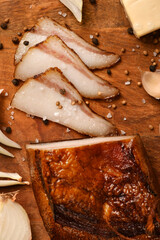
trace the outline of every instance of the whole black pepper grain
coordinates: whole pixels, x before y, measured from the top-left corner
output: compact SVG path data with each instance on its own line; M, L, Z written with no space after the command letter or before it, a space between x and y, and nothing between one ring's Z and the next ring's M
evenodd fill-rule
M99 46L99 42L98 39L93 37L92 39L92 43L97 46L98 44Z
M28 27L24 27L23 31L24 29L24 32L27 32L29 30Z
M4 49L3 48L3 44L1 42L0 44L0 50Z
M89 0L91 4L96 4L96 0Z
M127 29L128 34L133 35L133 29L131 27Z
M19 84L19 80L17 79L13 79L12 82L14 86L18 86Z
M4 30L8 29L7 28L7 22L6 24L5 22L1 24L1 28Z
M20 32L17 33L18 36L22 36L22 33Z
M50 120L47 119L43 120L43 123L46 125L50 124L49 123L49 121Z
M156 68L156 65L150 65L149 69L150 69L151 72L155 72Z
M25 41L22 43L26 46L30 45L29 44L29 41Z
M64 89L60 89L60 94L64 95L66 92L66 90Z
M6 133L9 133L9 135L12 131L11 127L6 127L6 131L5 129Z
M108 75L111 75L112 73L110 69L108 69L107 72Z
M13 43L17 45L18 43L19 45L19 39L17 37L13 37L12 40Z

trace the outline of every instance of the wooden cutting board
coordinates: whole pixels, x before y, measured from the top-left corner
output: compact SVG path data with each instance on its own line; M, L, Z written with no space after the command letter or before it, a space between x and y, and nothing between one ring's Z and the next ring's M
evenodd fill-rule
M0 88L4 88L8 92L9 96L0 98L0 128L7 127L11 123L12 133L7 135L12 139L16 141L22 146L22 151L6 148L14 154L16 158L12 159L0 155L0 171L17 172L23 176L24 180L30 180L29 171L26 155L25 146L26 143L33 142L37 139L43 142L84 137L74 131L67 132L65 127L50 122L48 126L44 125L41 119L35 118L27 118L25 113L15 110L7 110L11 100L16 91L16 87L11 82L14 72L14 55L16 47L12 42L12 38L16 36L18 32L23 32L24 27L31 27L35 24L37 19L42 16L49 16L64 25L66 23L73 30L85 39L86 41L91 42L90 36L99 33L99 47L108 51L116 52L121 55L121 62L112 69L112 75L108 77L106 69L94 72L110 82L120 89L121 96L112 102L98 101L89 101L91 109L105 118L110 111L113 117L109 121L116 125L118 129L126 132L127 135L140 133L155 172L159 178L158 185L160 182L160 102L151 97L141 88L137 86L137 82L140 81L140 70L148 70L152 57L158 61L159 57L153 57L154 48L160 48L160 44L154 45L151 38L144 40L138 40L126 32L129 24L119 0L97 0L97 5L91 5L89 0L84 0L83 19L83 24L78 23L70 12L57 0L50 0L46 1L38 0L28 0L20 1L0 0L0 24L8 17L10 20L7 31L0 28L0 42L4 44L4 49L0 51ZM50 240L45 230L35 201L31 186L25 186L19 187L0 189L0 192L11 191L21 189L17 199L24 207L29 215L31 222L33 236L33 240L37 240L41 239ZM65 19L57 13L61 11L68 14ZM125 86L128 76L132 79L131 85ZM113 103L117 105L117 109L114 110L109 106ZM143 50L147 50L149 54L147 57L143 55ZM150 124L154 126L153 132L148 127ZM124 75L125 70L129 70L129 76ZM125 106L121 103L125 98L127 105ZM126 53L121 53L122 48L126 48ZM13 113L14 119L10 118Z

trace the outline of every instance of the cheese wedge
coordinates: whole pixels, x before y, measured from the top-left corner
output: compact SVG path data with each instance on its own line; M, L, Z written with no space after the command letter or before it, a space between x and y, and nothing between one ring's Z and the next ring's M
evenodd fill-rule
M122 5L123 5L128 18L133 28L134 32L135 35L139 38L160 28L160 0L121 0Z

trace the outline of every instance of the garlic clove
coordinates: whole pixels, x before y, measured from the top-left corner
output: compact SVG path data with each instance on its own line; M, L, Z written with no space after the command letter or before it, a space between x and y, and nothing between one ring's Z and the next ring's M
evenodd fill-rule
M14 186L17 185L28 185L31 184L27 181L21 182L13 180L0 180L0 187Z
M148 94L153 97L157 99L160 99L160 73L158 72L151 72L147 71L142 73L142 83L143 87Z
M83 0L60 0L60 2L61 2L72 12L76 19L80 22L82 22L82 14Z
M15 148L21 149L20 145L11 140L3 134L3 133L0 129L0 143L1 143L7 146Z
M11 153L0 146L0 154L1 154L14 158L14 155L12 154Z
M13 173L3 172L0 171L0 178L8 178L14 180L16 180L20 182L22 181L22 177L17 173Z
M15 197L17 193L13 194L1 194L0 197L0 239L3 240L11 240L9 239L16 240L30 240L32 239L30 223L28 216L26 212L22 206L18 203L15 202Z

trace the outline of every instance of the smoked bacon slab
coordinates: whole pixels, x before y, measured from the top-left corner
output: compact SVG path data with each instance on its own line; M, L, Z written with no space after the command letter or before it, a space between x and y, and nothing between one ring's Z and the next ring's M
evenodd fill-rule
M41 144L33 144L27 145L27 149L30 163L30 170L34 193L46 228L51 239L58 240L94 240L117 239L160 239L160 224L158 214L158 204L159 200L155 186L156 181L146 156L139 136L124 136L122 137L94 138Z

